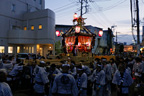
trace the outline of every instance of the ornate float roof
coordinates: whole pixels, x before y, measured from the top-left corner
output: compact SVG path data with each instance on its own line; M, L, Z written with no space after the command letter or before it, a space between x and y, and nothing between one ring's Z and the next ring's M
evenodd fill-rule
M66 37L75 36L91 36L92 37L97 35L91 32L90 33L90 29L89 31L86 27L82 26L82 28L80 28L80 32L79 33L75 32L75 27L77 26L74 26L67 31L67 32L62 35Z

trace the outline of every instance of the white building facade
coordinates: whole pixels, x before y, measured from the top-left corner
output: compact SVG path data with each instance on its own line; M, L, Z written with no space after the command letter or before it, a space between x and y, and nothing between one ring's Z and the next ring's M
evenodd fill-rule
M54 47L55 41L55 16L54 12L48 9L45 9L45 0L1 0L0 3L0 54L3 53L11 55L13 54L22 53L33 53L38 54L39 52L42 56L46 56L46 55L50 50L54 55L55 51L55 45Z

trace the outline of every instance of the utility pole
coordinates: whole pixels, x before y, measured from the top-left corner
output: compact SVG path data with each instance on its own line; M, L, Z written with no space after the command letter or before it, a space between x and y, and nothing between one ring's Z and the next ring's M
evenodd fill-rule
M89 7L88 2L94 2L91 0L79 0L80 5L81 3L80 11L80 15L81 17L89 11ZM83 12L83 8L85 8L85 12ZM86 5L83 5L84 4Z
M139 26L139 7L138 0L136 0L136 4L137 14L137 43L140 44L140 37L139 34L140 36L139 31L140 31Z
M81 14L80 12L81 15L80 15L82 18L82 13L83 7L83 0L81 0Z
M133 0L130 0L130 5L131 17L131 27L132 35L135 43L136 41L134 34L134 29L135 23L135 19L133 18L133 10L135 10L137 10L133 8ZM134 11L135 14L136 11ZM134 4L135 4L135 3L134 2Z
M140 55L140 34L139 21L139 6L138 2L139 4L138 0L136 0L136 6L137 14L136 12L137 18L137 54Z
M116 33L116 44L117 42L117 31Z
M118 38L117 33L121 33L120 32L116 32L116 44L117 42L117 36Z

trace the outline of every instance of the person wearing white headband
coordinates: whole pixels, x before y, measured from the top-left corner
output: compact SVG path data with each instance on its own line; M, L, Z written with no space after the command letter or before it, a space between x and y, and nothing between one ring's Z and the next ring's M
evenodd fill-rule
M66 63L64 64L62 64L62 73L60 73L57 75L56 76L54 80L52 90L53 96L78 96L78 89L76 85L76 83L74 78L71 74L67 73L69 72L70 65Z
M77 80L76 78L78 89L79 87L79 96L87 96L87 82L88 80L87 75L84 71L84 69L81 65L81 63L78 67L77 65L77 78L76 76Z
M107 62L103 62L104 66L103 70L105 71L106 80L106 84L104 90L104 92L105 96L111 96L111 86L112 76L112 72L111 68L112 70L111 64Z
M96 68L92 74L91 81L92 83L93 81L93 87L92 96L102 96L105 94L103 93L105 82L105 73L103 69L102 71L102 66L99 64L97 64Z
M75 62L71 62L70 67L69 73L75 77L77 72L76 70L77 70L75 66Z
M121 63L120 61L119 67L118 65L118 69L115 73L113 78L112 83L116 85L117 92L117 96L129 96L129 87L132 85L133 81L132 77L131 76L128 71L127 72L125 66L122 61Z
M49 91L48 85L49 81L47 73L44 68L45 62L44 61L40 61L40 65L39 66L37 65L35 66L34 73L35 79L34 77L35 82L34 89L36 94L34 95L37 96L41 96L48 95L48 89Z

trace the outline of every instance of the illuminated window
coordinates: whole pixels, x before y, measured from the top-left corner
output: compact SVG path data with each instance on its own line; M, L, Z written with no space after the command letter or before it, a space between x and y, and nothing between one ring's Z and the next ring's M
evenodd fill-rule
M4 46L0 46L0 53L4 53L5 51L5 47Z
M26 47L26 53L28 53L28 47Z
M17 46L17 53L20 53L20 46Z
M34 30L34 26L31 26L31 30Z
M29 47L29 53L33 53L31 51L31 47Z
M39 30L43 29L42 28L42 25L39 25Z
M24 27L24 30L27 30L27 27Z
M13 53L13 48L14 47L10 46L8 48L8 53Z
M34 47L32 47L32 53L34 53Z

